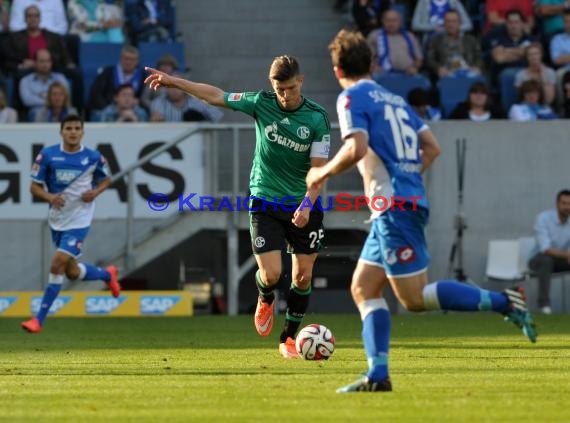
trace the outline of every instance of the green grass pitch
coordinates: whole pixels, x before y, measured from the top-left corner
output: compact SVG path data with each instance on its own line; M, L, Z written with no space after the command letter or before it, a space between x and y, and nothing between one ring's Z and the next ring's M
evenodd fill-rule
M191 318L133 318L49 319L43 333L36 335L24 333L16 319L0 319L0 421L79 422L88 421L177 422L296 422L413 421L570 422L570 316L538 316L539 342L533 345L511 324L490 314L446 314L400 315L393 317L390 364L394 393L374 393L336 394L334 389L355 379L367 367L360 338L360 321L358 315L308 315L304 323L319 322L331 328L337 339L336 349L330 361L315 362L282 359L277 353L277 338L283 319L279 318L270 337L262 338L255 333L251 317L199 316Z

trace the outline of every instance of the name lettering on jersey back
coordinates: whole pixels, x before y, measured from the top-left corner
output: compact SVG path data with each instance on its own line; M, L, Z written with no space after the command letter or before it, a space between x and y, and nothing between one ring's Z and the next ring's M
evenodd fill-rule
M294 141L278 133L278 126L276 122L272 123L274 124L268 125L265 129L265 135L268 141L275 142L280 145L284 146L292 150L299 152L305 152L309 150L312 144L301 144ZM310 135L303 133L307 137Z
M388 92L384 92L377 90L375 90L368 93L371 98L376 102L385 102L393 105L402 107L406 105L406 103L402 97Z

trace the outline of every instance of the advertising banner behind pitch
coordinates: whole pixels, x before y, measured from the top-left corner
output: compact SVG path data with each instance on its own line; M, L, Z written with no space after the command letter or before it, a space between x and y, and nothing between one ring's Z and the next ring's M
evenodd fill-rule
M187 291L125 291L117 298L112 297L108 292L100 291L85 292L71 291L62 291L50 308L48 315L58 317L122 317L145 316L193 316L193 305L191 293ZM0 317L24 317L35 315L40 308L43 292L0 292Z
M32 198L29 192L31 167L36 156L42 148L60 142L59 124L35 124L31 125L3 125L0 135L0 219L41 219L47 217L47 204ZM171 200L177 200L180 193L192 192L202 196L204 188L204 178L203 137L200 133L191 137L154 159L134 173L135 187L135 217L152 218L164 218L167 214L176 212L177 208L173 207L167 211L158 213L148 207L147 199L150 194L158 192L167 194ZM83 144L90 148L99 150L106 158L113 174L118 173L162 145L174 139L192 127L188 124L125 124L120 125L94 124L86 124ZM126 217L127 191L127 178L125 177L110 188L96 200L95 218L122 218Z

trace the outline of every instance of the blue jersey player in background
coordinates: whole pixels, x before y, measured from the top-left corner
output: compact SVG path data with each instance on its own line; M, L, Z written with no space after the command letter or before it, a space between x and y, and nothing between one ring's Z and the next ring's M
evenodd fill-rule
M371 198L382 196L390 203L388 208L385 204L369 204L372 211L372 226L353 275L351 290L352 296L360 312L363 326L362 336L369 367L367 374L353 383L337 390L338 393L365 391L392 391L388 368L388 359L390 328L390 313L382 292L388 282L399 300L407 310L417 312L429 310L479 311L490 310L500 313L520 328L532 342L536 341L535 325L527 309L522 290L518 288L508 289L503 292L492 292L453 280L444 280L428 284L427 271L429 259L424 232L428 217L428 206L423 185L422 174L440 153L440 147L434 135L400 96L394 95L373 81L369 73L371 54L364 38L358 33L341 30L329 46L335 76L344 91L338 96L337 107L343 145L334 158L321 168L311 168L307 176L308 188L319 187L330 177L348 169L356 164L363 178L366 197Z
M52 258L48 282L39 311L35 317L22 323L22 327L30 333L40 333L46 317L51 306L59 294L65 276L71 280L101 280L106 283L114 297L120 296L120 286L117 279L117 269L112 265L105 269L86 263L78 263L77 259L81 254L82 246L90 227L94 211L94 199L106 189L111 183L109 168L104 158L98 151L87 148L80 143L84 134L83 120L78 116L69 114L61 123L60 132L62 139L61 143L44 148L36 158L32 168L31 176L32 180L30 191L34 196L50 203L48 222L51 230L52 238L57 250Z

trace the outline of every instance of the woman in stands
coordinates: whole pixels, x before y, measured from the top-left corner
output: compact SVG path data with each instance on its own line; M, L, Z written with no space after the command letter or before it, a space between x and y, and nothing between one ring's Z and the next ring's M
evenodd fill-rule
M492 119L505 119L506 115L500 106L495 105L487 87L484 83L479 81L472 84L469 90L468 96L466 100L458 105L452 112L449 119L465 120L469 120L478 122L485 121Z
M36 111L31 121L36 122L61 122L67 115L77 115L77 110L70 105L69 93L65 85L59 82L54 82L49 86L46 99L46 104L41 108Z
M523 82L532 79L539 81L542 86L542 94L544 103L549 105L553 103L555 95L556 74L554 70L543 63L543 49L540 43L532 43L526 48L525 53L528 65L526 68L520 70L515 77L515 86L519 89Z

